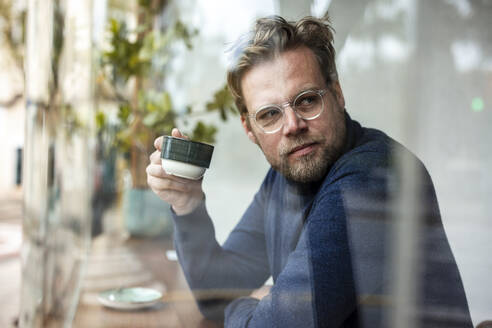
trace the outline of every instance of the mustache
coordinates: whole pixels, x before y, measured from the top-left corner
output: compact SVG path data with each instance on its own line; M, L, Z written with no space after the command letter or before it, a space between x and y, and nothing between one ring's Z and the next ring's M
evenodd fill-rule
M297 136L292 138L291 137L290 142L289 142L280 146L279 152L280 156L286 156L297 148L306 145L315 143L319 143L323 142L323 138L319 137L319 138L308 137L304 136Z

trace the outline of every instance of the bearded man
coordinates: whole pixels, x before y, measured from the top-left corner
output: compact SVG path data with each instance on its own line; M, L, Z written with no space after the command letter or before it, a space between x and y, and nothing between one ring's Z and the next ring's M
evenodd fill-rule
M418 234L421 247L421 268L415 271L418 289L414 316L419 327L472 327L466 299L460 275L443 228L432 182L423 164L405 148L380 131L363 127L348 115L335 64L332 29L327 20L307 17L297 22L289 22L277 16L258 19L252 33L237 44L233 51L236 60L228 73L228 83L241 114L241 122L248 138L260 147L271 167L253 200L239 222L222 246L217 243L212 222L207 212L201 180L193 181L166 174L160 164L161 137L155 141L156 150L150 157L151 163L147 169L149 186L174 210L175 244L180 262L190 287L195 294L202 313L207 317L224 321L227 327L387 327L383 312L392 301L384 297L390 295L391 279L388 275L390 245L387 240L392 228L395 214L392 204L402 186L394 156L403 156L417 166L419 174L418 212L424 225ZM261 287L271 275L274 283L271 287ZM185 137L175 128L171 134L176 137ZM443 313L454 313L451 322Z

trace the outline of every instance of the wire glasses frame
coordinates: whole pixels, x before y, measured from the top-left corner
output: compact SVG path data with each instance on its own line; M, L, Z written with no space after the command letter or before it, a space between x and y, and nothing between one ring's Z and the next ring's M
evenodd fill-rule
M285 119L285 109L290 106L298 117L307 120L313 120L320 116L324 109L324 102L323 95L326 93L327 89L317 90L310 89L300 93L291 101L280 104L270 104L262 106L253 114L248 115L263 132L267 134L272 134L279 131L283 127Z

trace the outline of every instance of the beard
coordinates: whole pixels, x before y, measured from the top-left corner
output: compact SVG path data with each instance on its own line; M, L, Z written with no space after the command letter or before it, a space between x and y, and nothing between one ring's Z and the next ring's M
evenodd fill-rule
M287 179L293 181L303 183L315 182L324 178L328 172L329 168L335 163L342 154L345 141L346 130L345 123L345 119L342 114L341 118L336 119L332 127L330 136L322 135L311 135L304 133L290 137L286 143L280 145L277 158L273 158L264 152L266 158L273 168L280 173ZM310 153L289 161L289 155L295 147L307 144L316 144L316 149Z

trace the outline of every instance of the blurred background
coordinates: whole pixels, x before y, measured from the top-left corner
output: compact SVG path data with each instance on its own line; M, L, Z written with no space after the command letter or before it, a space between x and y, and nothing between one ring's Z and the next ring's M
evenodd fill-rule
M492 227L492 176L488 171L492 166L492 1L486 0L314 0L310 1L264 0L195 0L163 1L157 9L138 11L157 2L105 0L75 4L69 1L0 0L0 202L0 326L8 327L19 308L20 282L20 225L32 227L23 237L45 238L50 228L40 231L40 222L64 222L71 239L80 240L74 249L86 249L88 241L106 233L116 238L169 236L172 232L168 215L157 217L149 209L162 213L166 211L147 189L142 177L151 148L148 141L165 133L175 124L191 136L215 144L214 158L204 180L208 210L215 223L217 239L222 242L240 218L259 186L268 168L262 154L245 136L228 94L224 90L229 47L259 17L276 13L293 20L308 15L322 16L328 11L336 31L337 66L348 113L365 126L380 129L409 148L425 163L434 181L444 225L459 267L475 325L492 317L491 245ZM42 69L54 52L58 70L56 74ZM57 34L57 12L65 18L63 28L70 32ZM36 258L35 250L23 247L23 257ZM28 7L37 9L39 14L27 15ZM46 43L55 44L54 49L46 49ZM46 274L32 279L34 285ZM19 285L15 292L5 286ZM132 219L132 213L139 213L137 222ZM29 29L36 38L25 36ZM37 55L27 57L28 49ZM57 44L57 36L66 41Z

